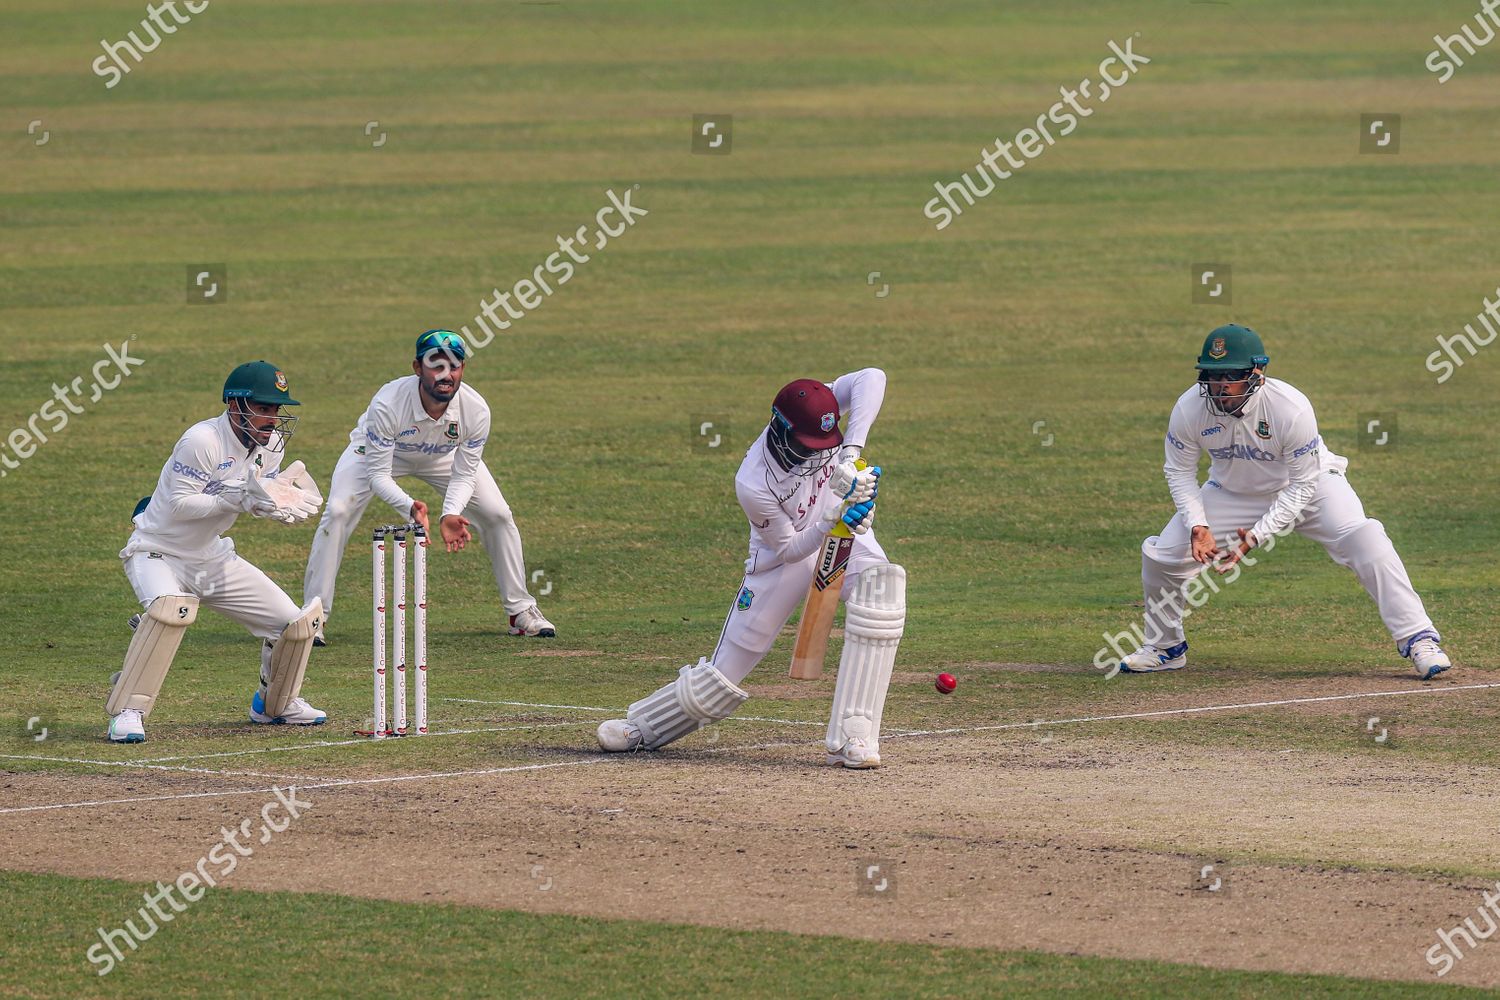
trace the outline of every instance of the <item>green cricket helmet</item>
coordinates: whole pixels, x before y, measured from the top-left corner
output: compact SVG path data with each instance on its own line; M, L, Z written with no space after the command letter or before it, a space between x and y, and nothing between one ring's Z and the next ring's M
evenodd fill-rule
M1250 328L1236 324L1228 324L1212 330L1205 339L1196 367L1199 372L1198 385L1211 413L1234 416L1239 414L1249 399L1264 383L1263 371L1270 361L1260 337ZM1248 383L1242 392L1228 392L1228 386Z
M254 415L246 408L247 403L277 406L296 406L301 404L289 395L287 378L284 372L269 362L262 360L241 364L230 373L224 385L223 400L227 405L231 423L238 437L248 446L252 443L272 452L280 452L294 432L298 417L277 414L274 425L257 429L250 421Z

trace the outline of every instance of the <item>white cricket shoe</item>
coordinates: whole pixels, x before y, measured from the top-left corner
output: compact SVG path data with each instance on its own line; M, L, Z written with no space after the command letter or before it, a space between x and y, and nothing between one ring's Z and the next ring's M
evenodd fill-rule
M1182 642L1164 650L1148 644L1120 661L1120 671L1126 673L1144 673L1177 670L1186 666L1187 641Z
M601 749L610 752L627 752L641 749L645 743L640 729L623 719L606 720L598 727L597 738Z
M509 616L508 634L515 636L551 638L556 636L555 626L543 616L535 604L517 614Z
M141 710L126 709L112 717L108 730L108 737L111 742L120 743L143 743L146 739Z
M318 626L313 637L313 646L316 648L324 648L328 646L328 642L325 635L326 615L324 619Z
M829 752L825 762L830 765L839 765L851 769L871 769L880 767L880 760L877 746L872 746L864 738L857 737L849 739L837 752Z
M1435 633L1425 632L1408 641L1407 656L1411 661L1414 669L1420 679L1429 680L1452 667L1451 660L1439 645Z
M314 708L304 699L300 697L292 699L284 714L274 718L266 714L263 692L258 689L253 698L249 713L250 720L255 723L278 725L320 725L326 722L326 713Z

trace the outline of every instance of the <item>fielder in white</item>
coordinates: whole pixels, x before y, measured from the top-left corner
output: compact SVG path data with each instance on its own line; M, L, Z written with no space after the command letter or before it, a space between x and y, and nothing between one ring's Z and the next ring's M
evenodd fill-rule
M280 407L300 405L288 395L285 374L266 361L241 364L228 377L222 394L227 409L218 417L196 423L183 434L161 471L155 491L137 507L132 535L120 554L126 575L145 611L130 621L134 632L122 670L116 673L106 707L111 717L108 738L117 743L144 743L144 726L187 627L193 623L200 605L216 609L263 640L259 687L252 699L249 716L256 724L322 724L327 717L299 696L312 639L323 614L317 601L302 609L263 572L237 555L232 540L222 537L241 512L297 524L318 510L322 497L300 461L281 470L283 451L298 418L280 415Z
M1213 330L1206 339L1198 362L1199 382L1176 401L1165 440L1165 477L1178 512L1160 533L1142 544L1142 576L1145 599L1143 647L1120 660L1120 671L1139 674L1185 667L1187 646L1183 629L1184 588L1205 563L1226 574L1256 546L1292 530L1322 544L1336 563L1351 569L1376 604L1401 656L1409 658L1419 678L1430 679L1452 666L1429 617L1380 521L1367 517L1360 500L1344 475L1349 461L1323 446L1312 405L1305 395L1287 383L1263 376L1269 360L1258 334L1233 323ZM1196 477L1201 452L1206 449L1211 459L1209 478L1200 486Z
M886 379L881 369L869 368L842 376L830 385L808 379L791 382L777 394L768 428L747 451L735 479L737 497L751 528L744 580L712 655L680 669L678 678L628 707L625 719L605 721L598 729L598 743L607 751L655 750L731 714L750 697L739 685L765 655L812 582L817 555L832 528L842 519L856 534L840 596L846 603L845 640L826 739L827 762L850 768L878 767L881 716L905 616L905 570L889 562L871 530L879 470L858 470L855 465L883 401ZM847 415L847 432L839 431L840 414Z
M304 579L304 599L319 599L326 619L332 613L336 578L348 542L372 496L392 506L402 522L416 522L431 533L427 505L409 496L395 480L406 475L420 478L444 495L438 529L448 552L462 550L470 539L469 524L477 524L507 616L510 635L554 638L556 628L542 614L527 589L521 538L510 508L482 457L491 427L491 411L479 392L462 383L468 349L458 333L431 329L417 339L411 374L386 383L375 395L354 429L332 476L327 503L311 549ZM321 629L315 645L327 645Z

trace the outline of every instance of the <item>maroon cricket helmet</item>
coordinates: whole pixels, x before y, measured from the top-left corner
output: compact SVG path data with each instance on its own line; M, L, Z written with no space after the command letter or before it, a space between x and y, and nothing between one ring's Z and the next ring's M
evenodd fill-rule
M788 384L779 391L773 404L773 413L779 417L795 442L810 451L821 451L836 447L842 443L843 437L839 428L840 410L833 392L826 384L814 379L798 379Z

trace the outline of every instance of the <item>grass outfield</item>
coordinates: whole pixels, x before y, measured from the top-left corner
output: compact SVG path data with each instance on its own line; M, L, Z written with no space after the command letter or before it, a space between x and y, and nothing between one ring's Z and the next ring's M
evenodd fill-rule
M85 928L114 929L130 918L143 928L141 893L155 888L113 881L0 872L0 884L17 918L18 941L0 959L0 988L19 996L120 996L121 991L173 995L263 996L268 963L281 983L296 983L300 996L347 995L354 987L400 992L415 988L441 996L610 997L672 997L728 994L749 998L857 994L872 997L1135 997L1382 998L1482 996L1485 991L1336 977L1241 973L1151 962L920 946L789 934L737 932L682 926L287 893L213 892L162 928L135 953L119 945L126 958L104 978L88 975L103 967L110 953L101 949L97 965L81 962L78 954L100 940Z
M939 10L870 4L273 2L210 5L111 90L87 70L99 44L138 26L138 5L6 2L0 110L12 129L0 150L0 439L122 341L145 364L0 480L0 591L6 599L0 753L128 762L137 751L104 743L102 704L135 608L118 560L131 513L186 425L215 413L228 369L263 356L287 370L302 419L291 447L325 486L351 426L379 384L404 372L415 333L470 322L481 296L515 283L619 191L650 212L468 365L496 420L486 458L517 514L530 568L554 588L541 605L561 630L550 658L504 635L487 561L478 550L430 560L433 722L457 729L495 723L495 707L442 699L622 707L710 648L735 593L746 539L731 476L780 384L878 364L891 383L868 453L886 469L877 533L910 575L908 630L886 720L916 729L1129 713L1143 688L1088 667L1102 638L1139 619L1139 544L1172 514L1161 470L1161 434L1206 330L1232 318L1263 333L1276 375L1306 392L1368 510L1387 526L1468 684L1496 678L1500 468L1489 458L1500 355L1481 352L1442 386L1423 365L1436 336L1457 333L1495 290L1493 219L1500 217L1500 101L1493 50L1440 86L1421 66L1432 33L1457 31L1473 3L1187 4L943 4ZM1186 700L1235 705L1245 684L1377 677L1408 684L1370 599L1316 544L1291 539L1189 621L1193 670L1139 680ZM335 984L368 972L362 914L391 936L409 919L454 934L451 991L481 990L486 972L521 955L489 940L578 940L541 994L641 966L680 929L306 897L223 893L224 938L193 943L177 926L123 975L192 955L172 986L243 965L246 933L273 934L266 913L283 909L322 941L304 960ZM1315 995L1306 981L1106 961L804 941L806 962L766 966L789 983L853 983L876 968L911 978L891 995L963 994L998 975L1022 992L1139 983L1140 994ZM1362 759L1399 752L1425 764L1500 765L1494 696L1405 699L1391 746L1364 736L1365 706L1314 716L1291 707L1222 713L1203 723L1118 722L1118 733L1167 745L1294 749ZM191 631L148 726L152 755L227 753L274 742L243 722L259 658L254 640L207 613ZM973 169L981 146L1024 127L1133 33L1151 63L1079 127L939 233L921 215L934 183ZM339 738L368 714L368 555L356 541L306 693L333 718L324 733L273 734L278 742ZM5 877L6 891L49 902L43 940L2 958L6 988L28 990L137 890L117 884ZM327 747L297 753L301 768L337 774L484 767L534 748L584 750L578 732L543 731L392 746L378 760ZM232 531L238 550L298 597L311 530L243 520ZM1233 266L1233 307L1193 305L1188 268L1206 260ZM1405 132L1398 156L1358 154L1362 112L1401 113ZM691 154L692 115L734 115L731 155ZM227 302L186 304L189 266L227 264ZM770 692L746 711L816 723L827 701ZM760 967L774 936L703 932ZM1369 413L1400 421L1391 446L1361 447L1359 426ZM6 771L106 774L96 765L5 758ZM1405 857L1410 870L1484 874L1468 857ZM780 682L791 643L785 636L751 681ZM729 428L724 447L705 450L691 432L703 418ZM957 695L938 698L929 677L941 668L960 675ZM37 147L20 127L39 117L51 139ZM1022 673L993 668L1009 662L1067 668Z

